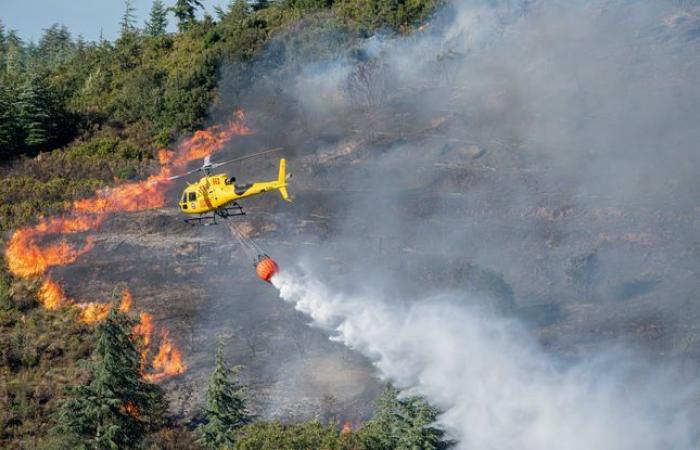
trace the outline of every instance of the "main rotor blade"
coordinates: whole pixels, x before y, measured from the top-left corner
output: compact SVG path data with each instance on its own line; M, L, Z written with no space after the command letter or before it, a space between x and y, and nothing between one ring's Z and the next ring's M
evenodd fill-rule
M239 161L260 156L270 153L279 151L283 149L283 147L277 147L271 149L248 155L236 158L226 161L214 163L211 166L211 168L216 168L230 163Z
M167 180L173 180L181 178L201 170L201 168L196 168L181 174L172 176L167 178Z
M199 171L203 171L205 169L213 169L230 163L239 161L264 155L270 153L279 151L283 149L283 147L277 147L271 149L248 155L236 158L226 161L215 163L211 163L210 159L210 155L205 156L204 161L204 165L193 169L178 175L175 175L167 178L167 180L173 180L178 179Z

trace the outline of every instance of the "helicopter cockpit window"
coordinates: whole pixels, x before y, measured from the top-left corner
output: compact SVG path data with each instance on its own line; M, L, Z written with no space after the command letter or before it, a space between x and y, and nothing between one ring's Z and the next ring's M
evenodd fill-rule
M181 203L186 203L187 201L187 194L185 193L184 192L181 199Z
M196 192L189 192L189 201L192 202L196 201Z

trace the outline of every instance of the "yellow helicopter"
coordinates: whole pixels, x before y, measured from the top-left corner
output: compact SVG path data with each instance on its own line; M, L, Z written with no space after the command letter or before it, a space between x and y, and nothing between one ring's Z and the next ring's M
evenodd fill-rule
M291 178L291 174L286 174L286 161L282 158L279 165L278 178L274 180L244 184L236 184L236 179L224 173L212 175L211 171L226 164L281 150L277 148L262 152L222 162L212 163L210 156L206 156L202 166L180 175L170 176L168 180L181 178L196 172L203 172L204 176L197 183L189 184L185 189L179 201L179 206L182 212L191 215L199 215L199 217L188 218L184 221L191 224L204 224L209 220L216 224L216 217L227 218L246 214L237 202L238 200L272 191L278 190L283 200L292 202L287 191L287 181Z

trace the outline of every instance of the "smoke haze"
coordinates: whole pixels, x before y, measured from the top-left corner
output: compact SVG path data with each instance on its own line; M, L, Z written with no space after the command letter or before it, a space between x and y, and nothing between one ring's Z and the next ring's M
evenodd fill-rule
M505 449L630 449L691 448L697 443L691 401L698 385L675 365L682 327L693 329L698 310L691 304L698 286L697 219L700 95L697 83L700 9L691 2L615 1L566 2L544 1L464 1L442 8L423 31L409 37L374 37L335 58L301 64L294 46L285 46L285 63L271 82L256 84L244 99L256 111L265 109L255 98L270 98L269 85L278 85L298 113L293 120L279 112L273 130L303 129L301 136L288 133L288 144L332 166L332 173L308 172L296 179L300 203L309 214L317 207L303 203L304 194L320 188L337 188L330 209L344 211L327 236L306 236L319 247L314 250L280 252L284 264L303 257L315 262L343 259L332 284L318 281L335 268L314 263L281 274L273 280L281 296L339 341L372 360L381 376L408 392L419 394L444 411L439 423L466 448ZM656 353L630 348L624 333L607 331L632 324L661 327L661 337L646 342ZM537 337L519 319L528 307L551 307L555 317ZM559 355L548 353L541 348L542 335Z
M286 303L251 273L250 261L225 227L191 228L182 223L177 208L149 209L175 204L187 180L176 182L168 196L131 195L158 200L144 212L113 215L96 233L95 248L72 264L52 268L51 276L66 283L68 298L107 299L117 282L130 285L137 307L152 312L156 327L166 324L183 352L188 371L166 385L178 399L182 417L195 412L204 395L217 335L227 338L227 360L245 364L255 412L264 419L367 419L382 384L369 375L373 370L408 393L419 393L444 412L439 423L467 449L696 449L700 366L700 182L700 94L699 75L700 7L695 0L458 0L444 4L421 29L404 36L380 33L364 40L341 28L331 12L305 12L249 64L223 67L211 118L217 124L228 124L235 104L246 111L245 126L251 130L218 147L214 162L280 146L295 177L288 188L296 201L290 206L273 194L246 200L245 229L284 269L274 281ZM276 176L277 154L226 166L239 184Z

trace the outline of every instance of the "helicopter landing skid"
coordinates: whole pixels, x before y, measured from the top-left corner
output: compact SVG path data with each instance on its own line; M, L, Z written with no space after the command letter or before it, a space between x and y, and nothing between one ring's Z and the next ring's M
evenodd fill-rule
M217 224L217 216L224 219L236 216L240 216L247 215L239 204L235 203L228 207L216 209L212 215L196 217L194 218L184 219L185 222L193 226L198 225L208 226Z

